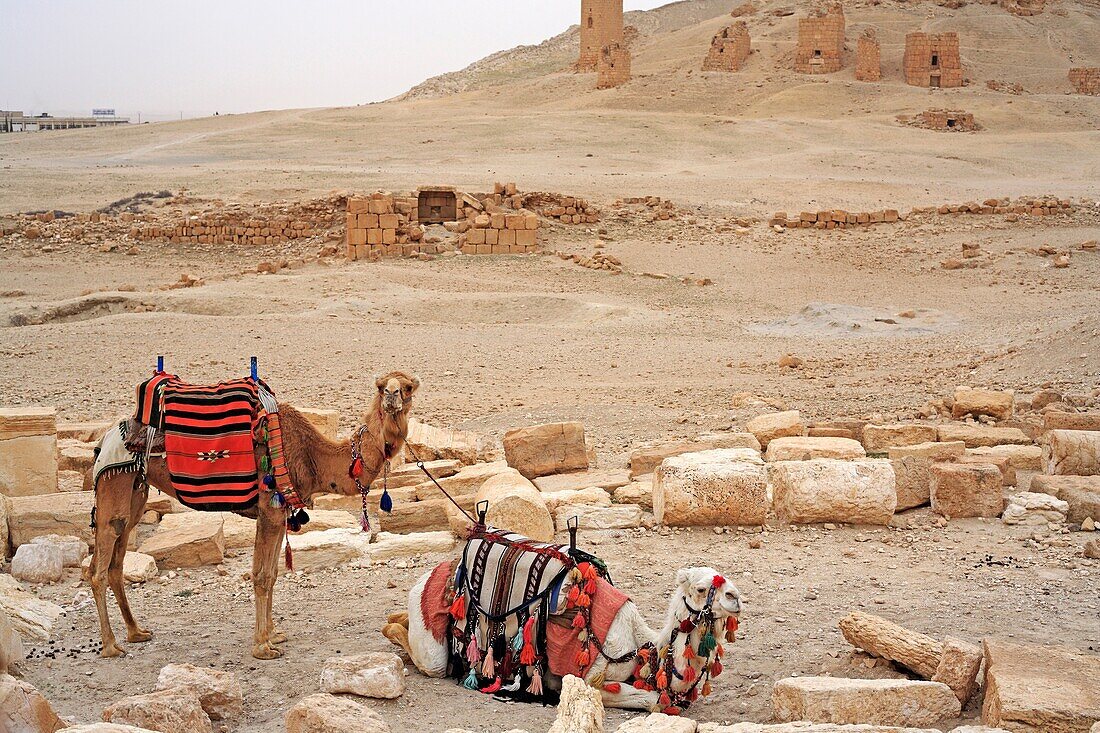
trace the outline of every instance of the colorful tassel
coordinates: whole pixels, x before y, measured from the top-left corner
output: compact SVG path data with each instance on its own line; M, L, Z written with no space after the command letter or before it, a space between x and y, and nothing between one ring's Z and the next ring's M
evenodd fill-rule
M586 608L591 606L591 597L583 592L579 594L577 601L577 605L582 608Z
M513 638L511 643L512 651L515 652L520 652L524 645L524 641L522 633L517 633Z
M667 674L663 668L658 670L655 678L656 686L660 689L666 689L668 685L668 681Z
M720 575L716 574L712 580L712 586L716 589L722 587L726 581L724 577Z
M575 664L582 669L585 669L590 663L590 656L587 648L582 648L575 656Z
M699 642L697 651L700 656L707 657L717 648L717 642L713 634L709 631L707 631Z
M641 690L646 690L647 684L643 679L639 679L634 681L632 686L636 689Z
M596 568L590 563L584 563L578 566L582 573L582 576L587 580L594 580L597 576Z
M591 687L599 689L603 687L606 677L606 666L603 671L596 675L589 684Z
M530 694L538 696L543 695L543 689L542 678L539 670L536 666L532 671L530 684L527 690Z
M697 677L697 673L694 667L688 664L685 668L681 676L684 683L689 684L695 681Z
M702 694L704 697L710 695L712 691L712 687L709 680L703 683L702 690Z
M679 628L680 633L689 633L694 630L696 626L691 619L685 619L680 622Z
M577 613L574 617L572 624L572 628L577 629L583 629L586 625L586 621L584 615L581 613Z
M731 616L726 618L725 624L727 632L736 632L739 627L739 622L738 618L734 616Z
M711 664L710 669L710 675L712 678L717 677L722 673L723 669L721 662L716 660Z
M494 677L496 664L495 663L493 645L489 643L483 663L481 672L483 677L490 678Z
M277 491L273 493L269 503L272 508L281 508L285 507L285 502L284 497Z
M362 532L370 532L370 522L369 517L366 511L362 511L360 515L359 522Z
M613 682L609 683L605 683L603 686L603 690L609 693L614 694L619 694L621 691L621 684L617 682Z
M690 660L696 658L696 655L690 644L685 644L682 657L686 660Z
M649 664L646 664L641 667L639 671L638 676L644 680L649 678L652 674L652 670Z
M293 560L292 549L288 540L285 545L284 555L284 559L285 565L287 571L293 571Z
M276 481L274 475L270 474L266 474L263 478L263 482L265 486L270 490L274 490L276 487Z
M597 587L595 580L588 580L585 585L584 592L590 596L594 595L596 593Z
M567 595L567 603L570 608L576 605L581 591L579 585L573 585L570 589Z
M349 466L349 478L357 478L363 474L363 463L361 457L356 457Z
M392 499L388 493L388 489L384 489L382 496L380 498L379 506L380 510L386 513L392 513L393 503Z
M675 706L671 706L664 709L663 713L670 716L678 716L682 713L681 708Z
M667 707L671 705L671 699L667 692L662 692L659 697L658 703L663 707Z
M472 636L466 648L466 657L472 668L475 668L482 658L481 653L476 640L476 636Z
M533 616L526 621L522 633L523 646L520 655L520 663L526 666L530 666L534 664L537 658L537 654L534 644L534 636L537 623L537 617Z
M463 687L470 690L477 690L478 688L477 677L475 669L471 668L468 675L463 682Z
M465 620L466 614L466 601L464 593L457 593L450 607L449 612L452 617L460 621Z
M500 677L496 677L493 683L488 686L484 688L481 688L480 692L487 694L491 694L496 692L500 690L502 686L502 681Z

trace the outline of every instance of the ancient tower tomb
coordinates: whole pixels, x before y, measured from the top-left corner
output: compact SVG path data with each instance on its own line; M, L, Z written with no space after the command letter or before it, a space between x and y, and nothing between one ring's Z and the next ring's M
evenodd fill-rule
M855 76L858 81L881 81L880 45L874 28L867 28L857 41Z
M1100 95L1100 67L1078 67L1076 68L1071 68L1068 74L1069 80L1078 94Z
M838 72L842 67L842 56L845 34L845 20L842 7L837 3L826 12L798 20L798 37L794 63L795 71L802 73L815 74Z
M739 71L750 53L750 38L745 21L739 21L725 28L713 37L710 49L702 64L702 71L725 71L730 72Z
M980 125L976 123L972 114L960 110L930 109L919 114L911 123L915 126L938 131L972 132L982 129Z
M914 32L906 35L905 51L903 65L906 82L911 85L923 87L961 87L963 83L963 73L959 51L959 41L957 33L951 32L936 34L929 34L922 32Z
M604 46L601 50L597 66L597 89L606 89L619 86L629 81L631 74L631 58L629 50L626 46L617 42Z
M577 71L597 71L601 51L606 46L613 43L622 44L624 39L623 22L623 0L581 0L580 54L575 67Z

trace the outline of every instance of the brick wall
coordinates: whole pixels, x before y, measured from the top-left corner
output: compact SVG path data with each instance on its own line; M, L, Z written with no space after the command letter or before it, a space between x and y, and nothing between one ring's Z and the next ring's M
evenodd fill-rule
M614 42L605 46L601 50L597 67L598 76L597 83L597 89L606 89L619 86L630 80L631 76L631 58L629 50L622 44Z
M970 132L980 130L981 126L974 120L973 114L959 110L931 109L919 114L911 124L927 129L942 131Z
M880 81L881 77L880 45L874 29L867 29L857 41L855 79L862 81Z
M826 14L798 19L798 38L795 54L794 67L797 72L812 74L830 73L841 70L843 64L842 57L845 34L845 20L842 8L839 4L831 7Z
M1100 67L1078 67L1070 69L1068 76L1070 82L1078 93L1092 95L1100 95Z
M953 32L930 34L919 32L914 32L906 35L903 65L906 83L914 86L925 87L937 86L947 88L963 86L963 71L960 58L958 34Z
M732 72L739 71L751 52L751 43L746 23L741 20L715 34L702 66L702 71L721 71Z

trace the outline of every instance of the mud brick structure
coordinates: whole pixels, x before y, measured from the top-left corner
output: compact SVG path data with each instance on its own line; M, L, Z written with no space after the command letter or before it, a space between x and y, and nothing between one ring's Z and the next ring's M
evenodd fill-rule
M739 21L722 30L714 36L709 50L702 64L702 71L717 71L734 72L739 71L751 52L751 45L747 25L744 21Z
M536 214L526 211L519 211L514 213L503 213L481 214L473 219L472 226L465 234L465 241L461 243L460 250L467 254L519 254L537 251L537 233L539 226L539 219Z
M607 89L619 86L630 80L631 76L631 58L629 50L626 46L618 42L613 42L603 47L600 52L597 68L598 75L597 82L597 89Z
M581 0L580 46L580 54L574 69L578 71L597 71L601 52L604 47L614 43L623 44L624 40L623 11L623 0Z
M557 220L566 224L574 224L595 223L600 220L600 213L598 209L585 199L577 197L551 193L536 192L522 195L522 206L535 209L542 217Z
M1100 67L1078 67L1076 68L1071 68L1068 74L1069 81L1073 86L1077 93L1091 95L1100 95Z
M929 109L910 119L905 120L908 124L926 129L941 131L972 132L982 129L980 125L974 121L973 114L958 110L936 109Z
M1025 17L1038 15L1042 13L1045 9L1046 0L998 0L998 4L1008 12L1018 16Z
M1034 197L1024 197L1012 199L1007 197L987 199L980 203L975 201L958 204L945 204L935 207L913 209L913 213L934 213L940 215L969 214L1005 214L1010 221L1021 215L1037 216L1047 216L1059 214L1073 214L1077 208L1069 199L1060 199L1052 196Z
M795 72L811 74L833 73L840 70L843 64L842 57L845 34L845 20L842 7L836 3L826 13L798 19L798 37L794 63Z
M903 66L906 83L914 86L925 87L961 87L963 83L963 72L959 51L959 41L957 33L951 32L936 34L929 34L922 32L914 32L906 35L906 39Z
M143 241L165 241L178 244L237 244L270 245L308 238L325 233L336 226L335 217L337 209L331 201L324 200L305 204L252 206L237 204L210 211L180 213L173 217L163 218L145 214L136 215L125 212L119 215L118 221L130 224L129 234L132 239ZM100 218L92 215L89 223L97 223Z
M844 229L883 223L896 223L901 216L896 209L891 209L868 212L852 212L837 209L814 212L802 212L796 216L790 216L785 212L776 212L768 222L769 226L791 229L796 228L837 229Z
M881 80L880 45L874 28L867 28L857 41L855 76L856 80L873 82Z

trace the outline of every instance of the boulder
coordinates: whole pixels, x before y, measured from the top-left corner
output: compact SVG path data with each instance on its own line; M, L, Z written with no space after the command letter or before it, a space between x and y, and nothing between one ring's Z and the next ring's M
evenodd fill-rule
M453 551L456 544L455 536L449 530L398 535L383 532L379 533L376 541L366 545L366 558L372 563L381 563L394 558L444 554Z
M575 490L566 490L550 494L544 493L547 508L553 515L560 506L571 505L601 507L608 507L612 505L611 495L603 489L592 487L587 489Z
M140 552L153 556L162 567L171 568L195 567L220 564L224 561L225 543L223 530L224 518L214 513L194 512L193 513L166 515L157 530L140 545ZM164 522L170 522L167 527Z
M672 716L661 713L651 713L647 716L640 716L627 721L618 726L617 733L696 733L698 726L697 722L689 718L678 716Z
M585 471L545 476L535 478L533 482L538 489L544 493L557 493L567 491L577 491L594 487L609 491L628 484L631 480L629 471L622 469L590 469Z
M1032 442L1028 435L1018 428L1012 427L995 427L963 423L954 423L937 426L937 438L940 442L961 441L969 448L986 447L1013 444L1019 444L1026 445Z
M449 459L457 460L466 465L496 461L501 457L500 445L486 436L473 432L439 428L425 424L415 418L410 418L406 441L408 460L420 459L425 461Z
M310 571L323 570L338 567L347 563L361 560L365 558L371 535L358 529L346 529L339 528L288 536L295 570Z
M22 407L18 408L0 408L0 494L11 496L31 496L57 492L57 470L56 412L53 408Z
M931 468L931 503L933 511L949 518L976 517L1000 517L1004 507L1004 499L1002 489L1002 475L994 465L945 463L935 463Z
M604 710L600 691L591 687L583 680L572 675L566 675L562 681L562 688L555 721L549 729L549 733L602 733L604 729Z
M381 715L363 703L351 698L322 693L306 696L289 709L285 718L286 733L390 733L390 728L385 722Z
M772 464L769 473L774 495L774 507L777 515L785 521L795 523L832 522L886 525L894 513L897 501L894 470L888 460L868 459L846 461L831 459L817 459L809 461L788 461Z
M117 425L117 421L77 421L77 422L58 423L56 430L58 440L69 439L89 443L97 443L110 428Z
M951 442L929 442L903 446L896 446L888 448L888 456L891 460L912 457L922 458L933 461L951 461L963 455L966 451L965 443L961 441L953 441Z
M7 674L0 674L0 731L15 733L53 733L66 727L48 702L35 687L24 681L15 678Z
M985 667L985 690L982 718L984 725L1005 727L1013 731L1033 731L1037 733L1085 733L1100 717L1100 686L1096 682L1100 677L1100 656L1065 646L1049 645L1042 646L987 638L983 640Z
M641 526L643 520L644 512L640 506L629 504L613 506L581 505L564 504L557 507L554 514L556 531L566 531L568 527L568 522L575 517L578 521L579 528L596 530L634 528Z
M124 556L123 569L123 579L129 583L141 583L156 579L160 574L154 557L143 553L130 551ZM81 563L83 577L87 580L92 558L88 556Z
M494 476L513 471L504 460L490 463L484 463L467 466L453 476L438 480L439 485L457 500L463 497L474 497L485 482ZM440 499L440 489L431 480L415 485L414 490L416 500Z
M1045 473L1053 475L1078 475L1083 476L1100 475L1100 431L1060 430L1052 430L1045 434L1042 448Z
M362 497L357 493L352 495L332 494L318 494L313 497L313 507L318 510L351 512L354 516L358 516L362 509ZM389 493L395 507L399 507L409 503L417 501L417 486L390 488ZM371 491L367 497L368 513L375 514L380 512L379 504L383 492L379 489ZM433 494L424 498L439 498L440 492L432 485Z
M612 495L613 501L618 504L635 504L648 511L653 511L653 483L652 478L637 480L615 489Z
M634 450L629 457L630 477L634 478L652 473L667 458L684 454L709 450L743 448L749 448L759 451L761 447L760 441L750 432L726 432L702 435L697 440L668 443Z
M883 452L892 447L909 446L937 441L937 430L934 426L918 424L896 423L885 425L866 425L863 431L863 445L867 452Z
M888 679L851 679L824 677L801 677L779 680L774 686L772 699L774 716L781 721L803 720L826 723L863 723L902 726L932 726L945 719L957 718L961 710L959 700L947 685L935 682Z
M303 407L297 407L297 411L316 429L326 438L331 441L337 440L339 428L340 415L338 410Z
M61 729L58 733L159 733L148 729L124 724L100 722L72 726Z
M406 687L404 664L397 655L390 653L368 652L354 655L331 657L326 660L320 676L320 687L323 692L332 693L348 693L366 697L389 699L395 699L404 694Z
M197 697L202 708L212 721L224 721L239 718L243 711L243 701L241 685L235 674L187 664L169 664L161 669L156 684L156 690L183 689Z
M1031 491L1052 495L1066 502L1069 508L1066 517L1067 521L1080 525L1087 518L1091 518L1096 522L1100 522L1100 476L1081 477L1077 476L1056 476L1041 475L1033 477L1030 486Z
M0 574L0 612L6 614L14 630L25 639L40 641L45 641L50 638L54 624L65 611L61 607L51 602L44 600L25 590L15 578L7 574Z
M589 460L582 422L562 422L519 428L508 431L504 436L503 443L507 463L528 479L548 475L589 469Z
M25 652L20 635L16 632L6 614L0 612L0 675L10 674L25 661Z
M32 539L29 544L47 544L55 546L61 551L63 567L79 567L84 559L89 553L89 547L81 538L69 535L41 535Z
M19 547L11 562L11 574L16 579L32 583L53 583L59 581L63 575L64 561L64 556L60 547L52 544L36 544L28 543Z
M1016 470L1011 464L1008 457L1003 455L986 455L988 456L966 454L953 459L958 463L964 464L987 465L993 465L1000 471L1003 486L1015 486L1017 483Z
M379 514L381 530L397 534L407 533L444 530L449 529L447 507L451 504L446 497L441 496L437 490L435 498L409 502L395 502L391 512ZM469 505L470 501L463 501L463 505Z
M765 724L745 722L728 725L713 723L699 723L698 733L942 733L938 729L934 729L860 724L852 725L800 721L796 722L773 724Z
M952 406L952 418L959 419L969 416L978 417L983 415L991 417L998 421L1006 420L1012 416L1014 408L1015 394L1013 390L1000 391L960 386L954 390L954 400Z
M1071 430L1100 431L1100 412L1082 413L1076 413L1057 411L1050 411L1043 414L1043 431L1060 430Z
M1069 509L1068 503L1048 494L1042 493L1022 492L1008 497L1002 518L1005 524L1016 525L1014 524L1045 526L1051 523L1060 524L1064 522Z
M174 688L141 695L127 697L105 707L102 714L103 721L126 724L150 729L164 733L212 733L211 719L203 709L197 696L192 692L179 688Z
M766 449L771 440L776 438L805 435L806 427L802 422L799 411L793 410L760 415L748 421L746 425L746 430L754 435L761 445L762 449Z
M1042 471L1042 447L1037 445L1027 445L1009 444L1005 445L971 448L966 450L967 455L983 457L1004 457L1012 467L1018 471Z
M711 450L684 454L665 459L655 473L653 488L653 509L658 523L674 526L763 525L768 509L767 479L763 463L755 449L740 448Z
M475 504L484 501L488 502L487 523L496 528L519 533L536 541L551 542L554 535L554 522L547 508L545 499L535 486L517 470L492 477L486 481L476 495Z
M769 443L764 457L767 462L798 460L808 460L817 458L846 459L862 458L866 456L863 446L853 439L834 437L811 437L794 436L773 439Z
M38 496L12 497L10 503L9 524L10 542L14 549L38 536L54 534L80 537L90 545L94 540L94 530L89 526L91 513L95 498L92 492L50 494Z
M982 650L973 644L951 636L946 636L942 646L942 656L931 681L946 684L955 694L964 707L979 686L977 677L983 658Z
M895 483L897 502L895 510L897 512L928 504L930 500L931 468L934 461L930 459L913 456L889 459L895 473Z

